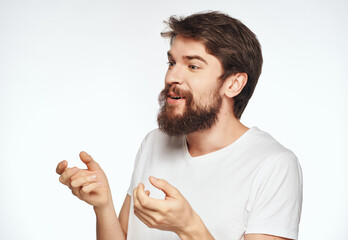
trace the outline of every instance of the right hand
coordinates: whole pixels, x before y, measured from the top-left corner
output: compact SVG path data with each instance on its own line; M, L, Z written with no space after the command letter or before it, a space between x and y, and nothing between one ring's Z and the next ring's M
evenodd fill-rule
M82 161L87 165L87 169L80 169L76 167L71 168L67 168L68 163L64 160L57 165L56 171L60 176L59 181L70 188L72 192L75 196L91 205L95 208L101 209L106 207L112 203L111 193L107 178L104 172L99 165L90 155L85 152L80 152L79 156Z

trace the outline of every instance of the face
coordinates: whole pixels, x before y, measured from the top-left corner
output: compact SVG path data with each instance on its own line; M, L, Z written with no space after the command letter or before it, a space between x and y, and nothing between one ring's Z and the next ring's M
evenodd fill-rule
M160 110L157 120L160 129L169 135L184 135L208 129L216 122L218 113L220 109L222 100L220 93L222 82L219 78L223 71L220 61L214 56L206 52L204 44L199 41L177 36L173 42L171 48L168 52L168 68L165 80L165 88L159 96Z

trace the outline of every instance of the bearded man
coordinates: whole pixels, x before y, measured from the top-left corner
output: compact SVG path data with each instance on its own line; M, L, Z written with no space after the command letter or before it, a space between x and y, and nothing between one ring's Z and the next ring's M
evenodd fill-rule
M107 179L99 165L85 152L80 153L81 160L87 165L87 169L68 168L66 160L59 163L57 169L61 182L69 187L75 195L93 206L97 220L97 239L132 239L136 240L177 239L265 240L286 239L297 239L302 203L302 175L300 166L295 155L265 132L255 127L248 128L240 122L241 116L254 90L260 75L263 61L260 45L255 35L241 22L225 14L217 12L209 12L196 14L183 18L171 17L167 23L171 29L161 35L165 37L170 37L171 47L167 54L169 66L165 78L165 88L159 95L160 110L157 118L159 127L148 134L143 141L136 157L131 182L125 200L118 217L115 212Z

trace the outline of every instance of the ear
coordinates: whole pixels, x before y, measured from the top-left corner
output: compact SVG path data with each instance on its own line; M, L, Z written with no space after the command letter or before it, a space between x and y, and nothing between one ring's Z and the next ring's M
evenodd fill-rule
M238 95L243 89L246 84L248 79L248 75L245 73L237 73L233 75L232 75L226 79L223 85L223 87L224 95L228 97L228 98L232 98Z

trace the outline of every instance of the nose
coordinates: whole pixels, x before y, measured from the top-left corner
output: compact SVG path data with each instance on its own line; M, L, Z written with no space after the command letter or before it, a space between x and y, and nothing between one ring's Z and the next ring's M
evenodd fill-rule
M183 82L183 73L178 65L171 66L173 67L168 68L165 78L165 84L168 85L177 85L175 84L181 85Z

